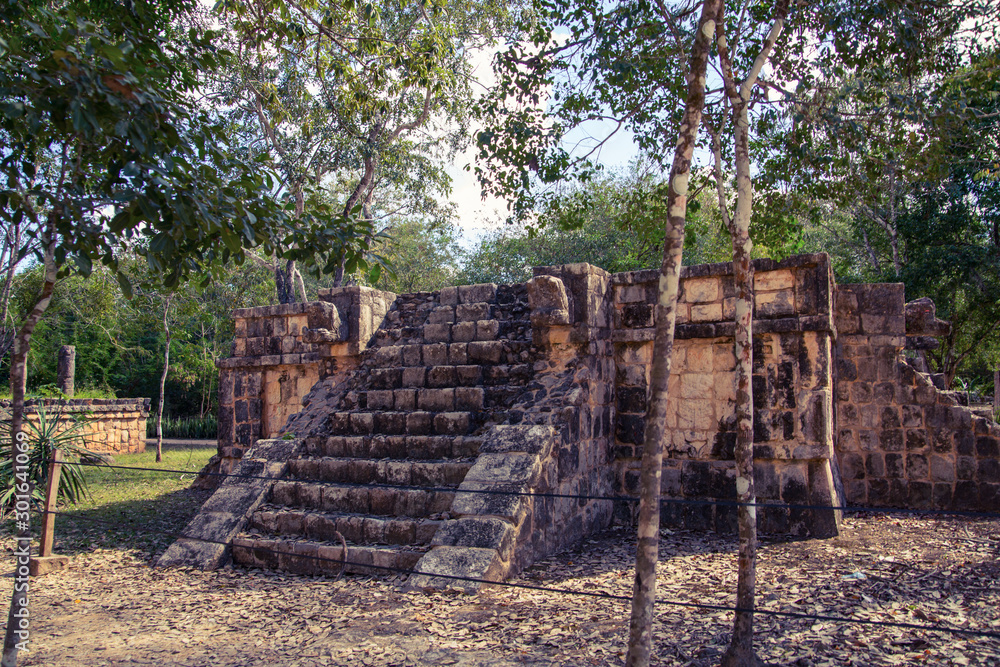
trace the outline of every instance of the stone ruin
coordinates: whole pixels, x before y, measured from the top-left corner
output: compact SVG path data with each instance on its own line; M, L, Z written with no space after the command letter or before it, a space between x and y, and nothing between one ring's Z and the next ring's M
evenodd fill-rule
M374 573L415 569L414 586L477 588L435 573L498 581L616 521L632 522L634 504L600 498L637 494L651 356L658 271L611 274L585 263L538 268L527 285L469 285L401 296L358 286L322 291L320 301L234 311L236 334L232 357L220 362L219 449L211 471L250 476L225 478L184 532L212 542L178 539L159 563L217 567L231 559L239 564L309 573L338 573L345 548L349 571ZM763 533L824 537L838 534L841 505L996 511L1000 499L999 428L990 419L976 415L907 362L903 350L929 348L948 329L925 300L906 307L902 284L837 285L825 253L757 262L754 332L755 470L759 502L812 507L763 507L757 517ZM734 288L730 263L684 267L682 275L662 486L665 499L711 501L735 499ZM661 514L664 526L736 531L736 512L732 504L667 502Z

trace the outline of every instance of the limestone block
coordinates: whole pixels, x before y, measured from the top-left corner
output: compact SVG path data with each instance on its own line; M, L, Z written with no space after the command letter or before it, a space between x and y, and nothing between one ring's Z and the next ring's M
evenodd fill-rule
M685 346L685 361L683 365L684 372L695 373L711 373L714 369L714 346L710 343L692 342ZM680 364L678 364L678 370L680 370Z
M436 412L442 412L454 410L454 388L444 388L442 389L421 389L417 391L417 407L421 410Z
M755 294L756 312L757 316L770 317L795 314L795 309L794 292L788 289L772 292L759 292Z
M452 328L452 339L456 342L461 343L465 343L476 340L476 326L475 322L466 321L455 324Z
M460 304L455 309L455 314L458 321L463 322L474 322L480 320L485 320L490 319L490 306L486 303L474 303L470 304Z
M500 362L504 349L504 345L502 341L478 341L468 343L467 351L469 360L474 363L482 363L495 364Z
M719 279L714 277L708 277L704 278L692 278L686 279L681 282L682 292L681 300L689 304L713 302L721 298L721 288Z
M468 547L438 546L422 557L415 567L417 573L411 576L407 586L417 590L456 590L468 593L477 593L486 581L501 581L506 571L496 550Z
M700 399L709 401L713 398L714 379L714 375L706 373L684 373L680 375L680 397L686 399Z
M771 291L794 288L795 284L795 278L794 273L789 269L780 270L755 273L754 280L754 287L756 291Z
M454 306L459 303L458 287L444 287L439 294L439 302L443 305Z
M624 304L629 303L639 303L647 301L647 289L645 285L627 285L618 287L617 292L617 301Z
M540 275L531 279L527 284L532 324L536 327L566 325L571 322L568 297L563 281L553 276Z
M480 447L480 453L500 453L519 452L538 455L544 459L549 455L558 435L555 427L540 425L497 425L490 429L485 436Z
M905 303L904 310L906 335L922 335L938 337L947 336L951 329L950 323L936 318L936 306L930 298L926 297Z
M474 482L466 478L455 494L451 507L451 513L461 516L495 516L509 520L517 525L528 510L528 501L526 496L522 495L528 488L524 485L510 483L498 484L492 483ZM488 493L478 493L484 490Z
M536 481L541 471L540 461L538 455L515 452L505 452L503 453L482 453L468 472L465 478L467 482L531 484Z
M495 549L500 555L502 560L509 560L515 541L514 527L510 522L494 517L468 517L463 519L445 521L438 529L431 544L435 546L459 546L489 549Z
M495 340L499 332L499 320L478 320L476 323L476 340L483 341Z
M713 303L709 304L698 304L690 306L690 320L695 323L702 322L713 322L722 320L722 304L718 303Z
M404 387L424 387L426 380L426 369L420 365L416 367L404 367L402 370L402 383Z
M450 323L455 323L456 312L455 308L450 306L440 306L431 311L426 321L431 324Z
M450 342L451 332L451 325L447 324L428 324L423 327L423 337L426 342L431 343L441 342L445 343Z
M707 431L716 429L716 422L714 406L710 400L698 400L696 401L682 401L677 411L677 427L681 429Z
M458 295L460 303L464 304L481 303L487 303L492 302L496 299L497 285L492 283L482 284L460 286L458 289Z

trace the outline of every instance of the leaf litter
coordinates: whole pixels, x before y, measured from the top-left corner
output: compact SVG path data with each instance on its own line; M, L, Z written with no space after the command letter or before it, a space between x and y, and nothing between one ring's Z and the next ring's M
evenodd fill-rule
M450 665L496 667L512 665L612 665L623 664L629 611L628 601L492 586L476 597L448 592L427 594L406 591L404 578L345 577L343 581L242 568L213 571L152 568L149 552L97 548L74 557L68 570L34 579L31 594L31 645L21 664L55 667L83 665L153 665L234 666L271 664L307 667L334 665ZM865 513L846 518L840 537L821 540L762 539L758 568L758 609L871 620L948 626L1000 632L1000 521ZM1000 665L1000 640L930 631L760 615L755 615L756 649L764 663L805 667L825 665ZM729 536L677 530L662 533L658 600L731 606L735 603L736 540ZM516 581L533 586L556 587L616 596L631 596L635 534L618 528L526 569ZM665 604L658 605L653 665L717 665L731 633L732 613ZM11 574L13 539L4 536L0 546L9 550L3 570Z

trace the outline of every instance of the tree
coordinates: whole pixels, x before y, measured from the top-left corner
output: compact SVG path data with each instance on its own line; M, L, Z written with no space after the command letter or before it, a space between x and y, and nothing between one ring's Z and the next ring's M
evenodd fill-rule
M737 184L737 198L734 213L730 219L722 177L720 135L722 128L712 136L719 206L732 238L732 264L736 293L735 310L736 394L735 409L737 436L735 448L739 543L737 599L732 640L721 662L724 667L736 667L759 664L753 648L753 612L755 601L757 539L755 501L753 434L754 409L752 384L753 356L754 271L751 255L752 245L750 229L753 206L753 187L751 178L750 133L750 103L759 77L783 30L789 7L788 0L779 0L774 9L774 20L746 74L741 80L736 80L727 37L728 29L724 4L720 5L717 20L717 45L725 95L733 126L733 151ZM754 43L750 34L737 34L732 41L734 49L739 44Z
M809 8L796 22L815 34L821 48L779 50L770 90L775 102L761 115L755 149L761 156L760 179L779 214L799 216L813 247L831 251L839 280L904 281L909 299L930 295L956 327L934 356L950 385L961 362L995 347L996 299L993 289L995 267L989 170L1000 160L996 129L1000 124L997 102L998 2L894 2L887 5L859 4L844 14L823 2ZM798 87L777 84L801 71Z
M531 267L586 262L613 273L646 269L655 266L662 251L664 228L649 217L649 211L661 206L667 187L665 179L634 169L628 174L602 174L584 183L569 187L540 210L533 225L506 225L485 234L465 259L459 283L495 282L500 283L523 282L531 278ZM686 219L683 261L685 265L722 261L728 258L728 233L722 226L717 201L707 190L690 197Z
M192 32L188 44L168 44L149 15L139 14L113 32L66 11L62 12L16 0L0 9L0 166L6 179L0 194L0 219L7 226L23 223L37 245L36 256L43 267L43 281L38 296L16 335L10 374L12 397L11 437L15 443L22 430L27 358L31 336L49 304L57 280L75 270L88 275L96 261L112 268L127 294L132 288L118 262L128 246L138 247L151 270L170 288L196 275L207 283L220 263L244 261L248 249L257 248L296 259L316 253L324 244L351 249L364 231L349 220L335 226L333 216L292 223L286 210L266 194L270 184L261 167L235 158L226 151L222 128L192 106L188 96L198 82L197 72L214 68L223 56L212 47L212 35ZM16 664L15 608L27 607L24 593L14 590L2 665ZM31 535L20 530L18 542L23 549Z
M232 108L231 120L240 128L253 152L270 151L283 171L280 186L290 191L300 214L309 204L307 189L327 189L339 194L337 201L345 217L358 214L374 227L379 218L423 214L436 206L435 197L447 194L450 183L441 159L453 154L465 139L472 80L469 54L493 42L507 23L507 9L494 3L472 0L454 3L380 2L362 3L308 0L226 0L220 3L235 41L236 67L226 73L217 97ZM339 264L333 284L338 287L348 273L369 268L369 261L332 252L329 260ZM293 264L274 265L279 301L295 300L292 284ZM375 281L381 268L377 261L372 266Z
M486 191L515 197L513 214L525 219L559 197L550 185L568 179L589 180L596 170L592 159L617 130L631 129L643 151L662 160L672 154L665 201L653 202L645 214L665 227L655 326L655 334L640 484L639 530L627 665L648 665L651 653L659 534L660 484L667 398L686 214L692 161L705 98L706 71L721 0L705 0L696 19L692 8L677 10L639 0L611 6L598 2L574 3L558 0L543 5L527 46L513 46L497 58L499 88L479 106L489 128L478 134L481 160L477 170ZM590 122L610 120L615 128L593 144L575 152L562 144L567 132ZM556 26L570 31L567 39L555 37ZM669 140L676 148L672 153L663 148ZM545 96L555 102L543 109ZM693 40L689 58L684 55Z
M391 270L382 273L374 286L384 290L400 293L436 290L456 283L458 268L457 262L462 253L458 243L458 233L453 224L429 222L421 219L400 219L391 223L382 232L383 239L380 244L384 247L385 260Z

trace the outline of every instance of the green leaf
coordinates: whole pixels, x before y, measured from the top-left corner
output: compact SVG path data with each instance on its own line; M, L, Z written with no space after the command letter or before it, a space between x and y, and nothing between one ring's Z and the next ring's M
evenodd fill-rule
M120 271L116 271L115 275L123 294L127 300L131 300L133 297L132 285L128 277Z

